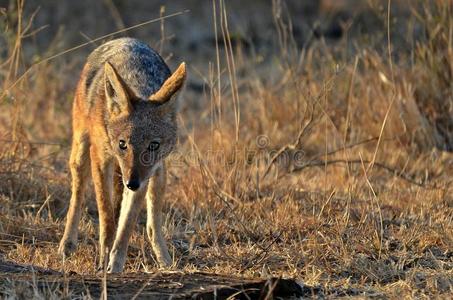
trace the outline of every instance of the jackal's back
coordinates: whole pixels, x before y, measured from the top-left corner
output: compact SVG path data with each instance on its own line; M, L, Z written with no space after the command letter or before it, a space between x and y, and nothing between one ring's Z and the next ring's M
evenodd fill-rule
M168 67L158 53L146 44L136 39L130 38L120 38L108 42L98 47L89 55L85 69L84 87L88 102L93 105L98 97L99 92L103 90L104 63L108 62L113 65L120 76L125 82L128 87L131 88L135 95L146 98L158 90L171 73Z

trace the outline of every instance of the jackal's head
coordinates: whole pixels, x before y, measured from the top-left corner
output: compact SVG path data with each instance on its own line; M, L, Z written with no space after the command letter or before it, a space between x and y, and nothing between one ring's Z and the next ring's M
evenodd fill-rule
M124 184L131 190L135 191L151 176L161 160L171 152L176 142L176 95L184 83L186 74L185 63L181 64L175 72L167 79L159 90L147 99L137 97L118 74L110 63L105 63L105 91L107 108L106 127L112 149L121 169Z

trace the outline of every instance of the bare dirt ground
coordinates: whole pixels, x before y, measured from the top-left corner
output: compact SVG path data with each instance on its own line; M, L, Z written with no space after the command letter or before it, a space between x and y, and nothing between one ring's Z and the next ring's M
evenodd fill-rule
M22 264L40 271L34 273L28 268L0 268L1 297L45 298L80 297L83 284L94 289L92 297L100 296L102 277L95 274L98 256L96 207L91 189L80 230L78 251L64 263L56 252L70 195L70 180L67 164L71 138L70 113L75 85L87 54L104 41L124 35L141 38L160 52L172 69L184 60L188 64L189 78L180 102L178 148L169 159L170 170L165 209L165 233L175 265L161 274L145 236L143 215L131 240L125 275L108 278L110 296L119 295L119 286L131 284L138 291L155 274L170 277L169 283L188 282L190 274L216 274L212 277L266 284L269 278L286 278L302 283L300 292L306 297L450 298L453 294L453 118L453 3L449 1L370 0L314 1L120 1L0 1L0 244L2 266ZM157 17L177 13L181 14L89 43L102 36ZM65 51L86 42L84 47Z
M171 271L147 273L139 272L125 274L107 275L98 276L94 275L86 275L68 274L42 268L3 261L0 265L0 280L4 297L11 298L29 299L41 295L47 298L91 298L102 299L107 295L109 299L224 299L229 297L237 299L278 298L291 298L316 295L323 295L323 291L318 288L312 288L304 286L292 280L279 278L262 279L258 278L252 279L198 272L189 272ZM358 294L359 291L345 291L337 290L337 295Z

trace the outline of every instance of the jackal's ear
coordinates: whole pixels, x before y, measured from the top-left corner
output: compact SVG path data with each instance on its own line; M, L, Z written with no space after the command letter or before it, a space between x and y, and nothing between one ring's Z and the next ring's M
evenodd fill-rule
M164 82L162 86L157 92L150 96L149 100L159 103L164 103L170 100L175 93L182 87L185 81L186 77L186 66L184 62L179 65L179 66L171 76Z
M118 116L130 113L132 109L131 101L132 97L130 90L122 79L117 73L113 66L109 62L105 62L105 72L104 79L106 100L107 104L107 108L110 114L114 116Z

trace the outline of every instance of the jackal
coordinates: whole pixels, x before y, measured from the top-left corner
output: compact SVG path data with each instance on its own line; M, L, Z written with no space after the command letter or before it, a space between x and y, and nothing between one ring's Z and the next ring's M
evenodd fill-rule
M151 48L141 41L130 38L120 38L101 45L90 54L77 86L73 107L73 133L70 166L72 178L72 194L64 234L60 243L59 254L67 256L76 250L78 227L84 203L84 194L91 164L91 173L94 184L99 217L100 267L108 259L107 273L122 272L125 263L129 239L134 227L145 198L147 210L147 233L160 266L165 267L172 263L162 232L162 222L161 211L166 182L166 168L164 160L175 146L177 135L176 112L176 96L185 81L186 73L185 62L181 64L173 74L160 56Z

